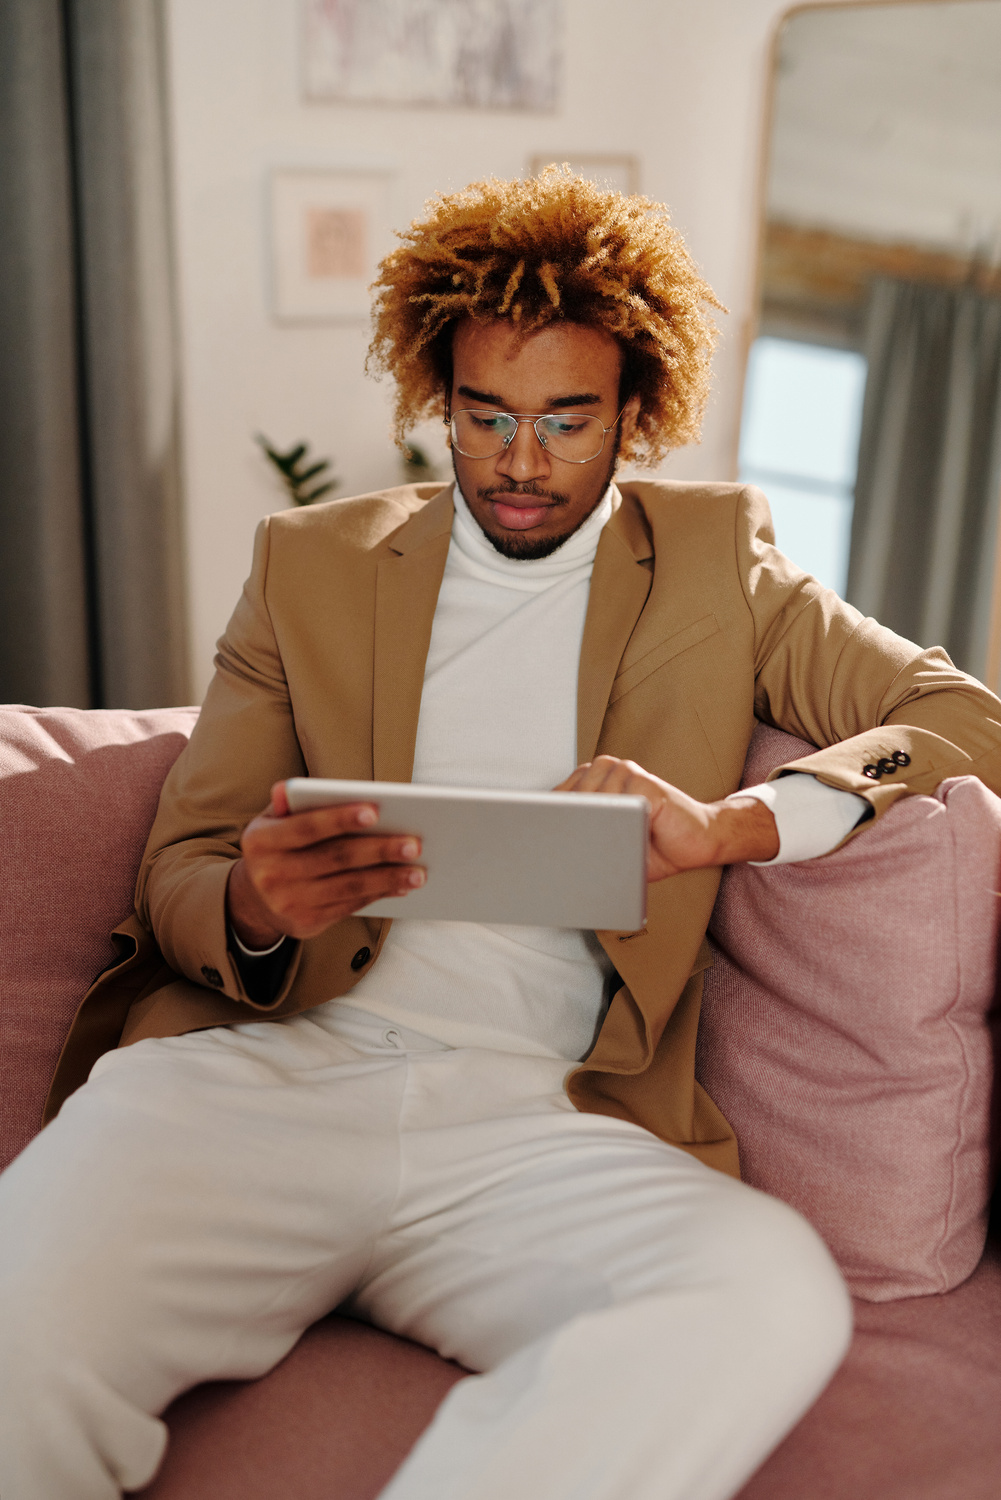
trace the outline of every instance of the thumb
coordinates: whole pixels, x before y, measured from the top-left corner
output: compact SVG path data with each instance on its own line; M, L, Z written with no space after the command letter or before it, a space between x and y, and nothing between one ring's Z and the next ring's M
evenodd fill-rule
M284 781L278 781L272 785L269 812L271 816L281 818L289 815L290 810Z

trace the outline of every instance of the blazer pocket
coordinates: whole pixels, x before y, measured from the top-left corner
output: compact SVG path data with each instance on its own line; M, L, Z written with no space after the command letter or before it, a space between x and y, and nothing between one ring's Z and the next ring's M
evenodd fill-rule
M710 614L701 618L657 644L615 678L609 697L609 707L634 688L653 672L670 660L721 631L715 614Z

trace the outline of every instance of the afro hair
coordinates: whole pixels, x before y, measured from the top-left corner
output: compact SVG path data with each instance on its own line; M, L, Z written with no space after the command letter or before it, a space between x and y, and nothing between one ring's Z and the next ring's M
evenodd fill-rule
M724 310L698 271L664 206L647 198L608 191L554 164L533 180L486 180L430 201L425 218L399 234L402 244L382 261L374 286L374 332L367 369L391 374L396 383L395 434L401 445L414 423L438 413L451 383L451 350L454 327L460 320L507 318L524 336L563 320L605 330L620 343L624 356L620 399L640 395L640 411L634 434L622 456L653 464L669 450L698 438L710 380L710 360L718 332L708 309Z

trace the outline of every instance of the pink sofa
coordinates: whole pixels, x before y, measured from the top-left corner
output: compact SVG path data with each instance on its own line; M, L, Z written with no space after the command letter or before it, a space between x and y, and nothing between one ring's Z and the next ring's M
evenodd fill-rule
M745 1177L797 1204L824 1233L857 1294L857 1332L850 1354L828 1390L740 1493L745 1500L994 1500L1001 1488L1001 1225L985 1240L998 1130L991 1103L993 1003L1001 842L1001 802L967 779L945 784L936 798L909 799L863 837L816 865L728 872L714 916L717 961L707 975L699 1074L739 1131ZM0 708L0 912L0 1167L37 1131L45 1090L75 1008L94 975L115 958L107 933L130 909L135 872L162 780L195 721L193 708L132 713ZM199 1387L167 1412L173 1442L159 1477L142 1493L151 1500L367 1500L383 1486L461 1371L430 1352L334 1314L312 1327L285 1361L260 1381ZM751 780L797 751L786 736L761 728L746 771Z

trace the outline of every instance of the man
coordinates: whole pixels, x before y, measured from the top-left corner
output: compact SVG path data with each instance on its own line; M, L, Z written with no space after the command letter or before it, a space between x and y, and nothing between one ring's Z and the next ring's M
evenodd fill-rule
M251 577L226 633L201 720L167 782L139 881L136 918L119 930L126 958L90 992L55 1081L51 1124L1 1179L0 1493L14 1500L103 1500L149 1480L166 1441L158 1414L179 1391L203 1379L257 1376L274 1365L316 1317L346 1299L372 1321L423 1341L479 1372L457 1386L386 1491L389 1500L725 1499L823 1388L848 1340L848 1298L823 1246L795 1213L739 1184L733 1133L692 1077L706 928L723 863L820 856L893 802L964 771L1001 786L998 701L947 662L867 622L774 551L765 502L737 485L614 485L616 454L653 457L696 431L707 384L711 297L661 210L553 171L537 182L486 183L437 202L381 268L374 357L397 378L399 431L434 408L449 422L457 485L411 487L271 518L260 530ZM568 790L640 790L652 802L649 923L642 933L591 933L406 921L406 894L425 879L416 840L374 833L368 804L289 816L282 783L299 774ZM823 747L766 787L734 798L755 714ZM378 896L400 897L398 923L358 914Z

